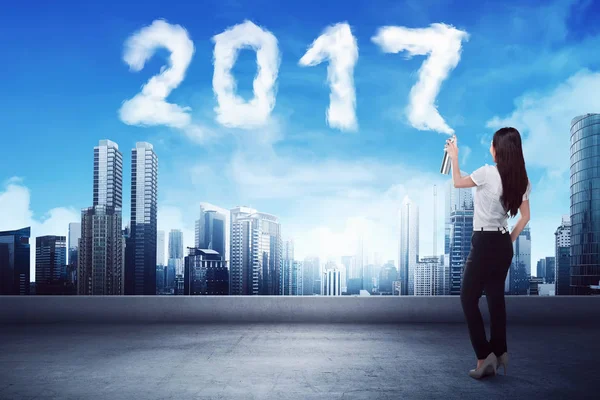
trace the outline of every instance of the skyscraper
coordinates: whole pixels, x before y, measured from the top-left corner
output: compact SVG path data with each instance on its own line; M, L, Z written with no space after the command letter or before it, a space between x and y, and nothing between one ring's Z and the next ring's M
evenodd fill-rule
M445 195L446 201L445 232L445 255L443 265L448 270L446 275L447 280L445 292L451 295L460 295L463 271L466 260L470 251L473 228L474 200L471 188L454 188L453 179L446 182L446 191ZM461 176L467 176L465 172L461 171Z
M399 279L401 282L401 295L414 295L414 277L417 261L418 263L419 243L419 227L418 206L411 201L408 197L405 197L400 211L400 234L399 257Z
M30 236L30 227L26 227L18 230L0 232L0 295L30 295L30 246L29 242Z
M218 252L225 261L226 258L226 237L227 229L226 224L227 218L226 214L215 210L209 210L204 206L200 206L200 218L196 221L195 234L195 247L201 249L210 249Z
M67 279L70 283L74 285L76 291L78 257L79 241L81 237L81 223L79 222L77 223L69 223L68 239L67 246Z
M320 262L319 258L315 257L306 257L303 263L303 295L311 296L314 295L321 295L321 275Z
M126 250L125 285L125 294L132 295L156 295L157 237L157 206L158 160L151 144L144 142L138 142L132 152L131 203L130 236L127 242Z
M230 278L231 286L230 295L281 295L283 291L281 285L281 263L282 251L281 228L278 218L270 214L262 213L247 207L238 207L231 210Z
M157 232L157 266L165 266L165 232L160 230L158 231Z
M571 202L570 212L571 228L571 247L570 268L571 290L573 295L591 295L591 285L597 285L600 280L600 167L600 114L586 114L572 119L570 132L571 190L570 198Z
M432 296L438 294L438 276L440 269L440 257L433 256L429 257L424 257L416 264L415 275L415 291L414 295L419 296Z
M292 289L294 282L294 243L291 239L283 242L282 261L282 281L283 295L292 295Z
M67 266L66 237L62 236L42 236L36 238L36 294L41 295L70 294L71 288L67 286Z
M556 284L555 295L571 295L570 279L571 229L571 222L569 214L562 217L561 225L557 229L555 233L555 256Z
M505 288L509 287L507 293L513 295L527 295L530 286L531 268L531 235L529 226L526 226L519 235L513 244L513 249L514 253L509 272L506 279Z
M546 271L546 258L541 258L543 259L538 260L536 268L536 277L541 278L544 280L545 279ZM542 283L544 283L543 280Z
M303 262L299 261L293 261L292 282L292 295L297 296L303 295Z
M123 160L117 144L109 140L100 140L99 145L94 148L94 171L93 194L93 206L104 206L122 209L122 186Z
M393 282L397 280L398 274L397 270L393 263L394 262L389 262L383 266L380 271L379 276L378 289L381 294L393 294Z
M556 267L555 262L555 257L547 257L546 256L545 261L544 265L545 265L544 271L545 269L544 282L547 284L554 284L555 282Z
M322 283L322 287L321 291L324 296L341 296L341 290L340 271L335 268L327 268L323 273Z
M94 150L93 206L82 210L81 233L78 252L77 291L78 295L122 295L124 291L124 267L122 225L122 156L117 144L109 140L101 140Z
M174 288L175 283L177 276L184 276L184 260L183 237L182 231L177 229L173 229L169 232L168 253L168 262L165 286L168 288Z

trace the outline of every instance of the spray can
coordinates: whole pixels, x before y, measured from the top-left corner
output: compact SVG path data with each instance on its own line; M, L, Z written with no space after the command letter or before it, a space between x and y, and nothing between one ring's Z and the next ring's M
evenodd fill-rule
M449 174L451 166L451 158L447 152L445 146L444 149L444 153L440 171L443 174ZM455 143L456 141L456 136L454 135L449 139L447 139L447 142Z

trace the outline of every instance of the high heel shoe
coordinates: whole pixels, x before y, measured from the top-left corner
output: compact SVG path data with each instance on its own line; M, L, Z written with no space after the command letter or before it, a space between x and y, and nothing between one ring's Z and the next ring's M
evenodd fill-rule
M502 366L504 370L504 375L506 375L507 369L507 365L509 360L507 351L501 355L501 356L497 358L497 370Z
M497 366L498 360L494 353L490 353L483 362L480 367L469 371L469 376L475 379L480 379L486 376L491 375L495 375L497 370Z

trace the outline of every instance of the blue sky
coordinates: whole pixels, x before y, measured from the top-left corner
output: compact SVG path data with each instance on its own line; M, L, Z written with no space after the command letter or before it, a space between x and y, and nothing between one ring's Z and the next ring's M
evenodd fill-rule
M438 243L443 243L443 185L447 178L438 173L445 134L413 128L404 112L425 57L385 53L371 39L382 25L424 29L435 23L445 23L468 33L469 39L463 42L460 61L443 82L435 101L440 115L458 134L462 168L468 172L492 161L488 153L489 140L497 126L514 125L523 135L528 170L532 184L532 264L541 257L553 255L553 233L563 214L569 213L569 121L578 114L599 111L600 27L597 23L600 8L591 1L468 2L464 1L222 1L185 2L173 0L166 6L164 2L18 2L4 7L0 20L0 42L5 56L0 71L4 78L0 95L2 147L0 162L0 230L32 225L36 234L66 234L66 223L77 220L81 208L92 204L93 147L105 137L118 143L125 158L124 221L129 219L130 152L138 140L152 142L159 157L159 229L183 228L186 244L191 244L193 227L200 201L226 208L244 204L281 217L284 236L295 239L298 258L311 254L335 257L353 252L357 230L365 233L370 251L385 259L397 258L398 207L406 194L421 206L421 255L432 253L432 186L438 184ZM280 58L275 106L264 126L247 129L225 127L216 120L213 86L213 36L247 20L271 32L277 39ZM196 49L183 81L167 98L167 102L190 108L192 123L210 133L210 138L198 144L179 129L164 125L138 126L125 124L118 116L122 103L137 94L142 86L165 65L169 52L159 49L138 72L132 72L123 59L126 39L159 18L185 28ZM329 127L324 116L330 100L326 63L306 68L297 64L312 43L329 25L347 21L358 44L358 60L354 69L358 131L349 133ZM250 100L256 68L256 52L242 49L233 70L239 95Z

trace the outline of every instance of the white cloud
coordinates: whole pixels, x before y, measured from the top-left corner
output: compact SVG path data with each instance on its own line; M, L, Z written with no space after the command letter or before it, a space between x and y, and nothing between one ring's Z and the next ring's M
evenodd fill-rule
M353 131L358 128L355 110L356 106L356 96L353 77L355 65L358 59L358 48L356 39L352 34L350 27L347 23L341 23L326 28L323 34L314 41L304 56L300 59L299 64L303 66L315 66L328 59L327 77L331 90L329 107L327 111L327 121L330 127Z
M142 88L141 92L123 103L119 111L120 120L129 125L150 126L163 125L182 130L185 135L196 142L203 142L211 133L208 129L192 123L190 108L166 102L166 97L184 81L186 72L194 53L194 45L185 29L179 25L172 25L163 20L155 20L152 24L133 34L125 43L124 60L135 73L142 70L145 64L159 48L163 47L170 51L168 68L162 67L160 73L152 77Z
M469 35L465 32L445 24L436 23L427 28L421 28L413 29L395 26L381 27L376 35L371 40L380 46L384 52L393 53L404 51L408 53L407 58L417 55L429 55L419 70L419 81L411 88L409 104L406 110L410 124L415 128L421 130L432 130L443 133L450 134L454 133L453 129L449 127L437 110L435 100L442 83L447 77L450 71L454 69L460 60L462 41L468 40Z
M495 116L486 123L488 127L496 129L506 126L512 126L516 128L522 133L525 158L528 167L538 167L546 169L548 174L559 176L570 168L570 122L576 116L600 110L600 97L596 95L600 92L600 73L592 72L584 69L569 78L563 83L546 93L528 93L515 101L515 109L509 116L503 117Z
M224 126L247 129L255 128L266 124L275 105L276 82L280 63L280 56L276 37L270 32L256 25L250 21L245 21L213 37L215 43L214 52L214 64L213 89L219 105L214 109L217 114L217 121ZM253 90L254 96L250 101L246 101L235 93L237 84L231 72L232 68L236 61L239 51L244 47L250 47L256 51L258 73L253 82Z
M47 213L40 217L36 217L31 210L30 205L31 193L20 178L11 178L5 183L4 187L0 192L0 231L13 230L20 229L26 227L31 227L31 236L30 243L31 247L30 258L31 263L30 268L30 280L35 281L35 238L39 236L49 235L68 236L68 224L71 222L79 222L81 219L81 212L73 208L60 207L51 209Z

